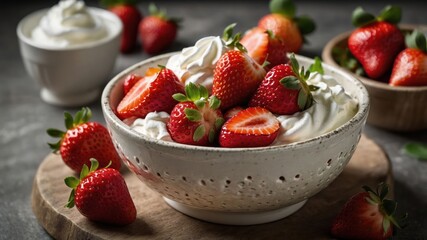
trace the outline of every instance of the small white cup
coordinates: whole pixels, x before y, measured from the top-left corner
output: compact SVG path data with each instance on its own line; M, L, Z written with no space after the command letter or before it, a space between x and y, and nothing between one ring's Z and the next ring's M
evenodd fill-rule
M17 27L17 34L19 39L20 49L25 67L29 75L41 85L41 98L46 102L54 105L63 106L80 106L91 102L100 96L100 93L103 86L109 79L114 67L116 59L119 53L119 47L121 34L123 26L119 18L114 14L106 10L95 8L89 8L90 12L104 19L109 27L110 32L108 37L93 42L67 47L52 47L46 46L34 41L31 37L31 32L38 24L41 18L47 13L48 9L40 10L28 15L20 21Z

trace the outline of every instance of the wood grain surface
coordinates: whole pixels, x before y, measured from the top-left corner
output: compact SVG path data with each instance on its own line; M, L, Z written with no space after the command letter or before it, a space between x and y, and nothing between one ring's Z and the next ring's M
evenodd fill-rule
M133 223L124 227L107 226L89 221L78 212L76 208L68 209L64 207L70 191L65 185L63 179L73 174L63 163L59 155L50 154L44 159L39 168L34 179L32 194L32 209L39 222L51 236L57 239L211 239L330 239L329 230L331 221L348 198L361 190L361 185L368 185L374 187L381 181L387 181L392 189L391 165L388 158L380 147L366 136L362 136L361 140L352 158L340 176L328 187L313 197L296 213L284 219L272 223L249 226L231 226L208 223L184 215L169 207L158 194L149 189L128 170L122 171L138 211L137 220Z

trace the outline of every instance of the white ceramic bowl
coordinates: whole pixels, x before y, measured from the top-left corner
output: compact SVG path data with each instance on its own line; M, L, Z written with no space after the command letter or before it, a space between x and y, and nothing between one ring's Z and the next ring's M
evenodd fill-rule
M31 32L38 24L41 18L47 13L48 9L39 10L27 16L20 21L17 27L17 33L19 40L20 49L22 58L27 71L31 78L37 81L41 87L41 96L43 100L54 105L67 106L80 106L93 101L100 96L102 88L110 78L119 52L120 37L122 30L122 24L119 18L109 11L97 8L89 8L90 12L104 19L110 27L109 37L96 41L64 48L44 46L31 39Z
M132 130L115 115L116 107L123 96L122 84L125 76L131 73L143 74L148 67L164 64L171 54L154 57L139 63L123 71L108 83L102 94L102 108L104 116L116 147L129 169L135 173L141 181L162 195L170 206L188 215L211 222L226 224L243 225L264 223L284 218L301 208L308 199L326 187L339 175L350 159L357 145L368 114L369 105L368 94L363 84L347 73L324 64L325 73L335 77L359 102L359 108L355 116L342 126L332 132L301 142L286 145L255 148L225 148L193 146L153 139ZM312 63L311 59L297 56L298 61L306 67Z

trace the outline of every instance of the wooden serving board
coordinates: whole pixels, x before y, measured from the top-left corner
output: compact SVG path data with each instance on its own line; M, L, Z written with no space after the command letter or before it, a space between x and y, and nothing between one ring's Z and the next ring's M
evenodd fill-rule
M32 193L32 209L39 222L52 237L59 239L214 239L330 239L329 230L331 221L349 197L361 190L361 186L366 185L374 187L381 181L388 181L391 191L393 188L392 183L391 166L388 158L382 149L374 142L363 135L361 140L352 158L340 176L328 187L313 197L296 213L284 219L271 223L249 226L231 226L208 223L186 216L168 206L159 195L148 188L135 176L126 169L123 174L138 211L137 220L133 223L124 227L107 226L89 221L78 212L76 208L70 209L64 207L67 201L70 190L65 185L63 179L73 173L62 161L58 155L49 154L42 162L35 176Z

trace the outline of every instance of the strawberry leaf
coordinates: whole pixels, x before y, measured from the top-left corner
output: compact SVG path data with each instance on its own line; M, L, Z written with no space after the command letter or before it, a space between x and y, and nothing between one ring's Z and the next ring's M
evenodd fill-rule
M194 103L197 107L198 109L202 109L206 104L206 100L202 99L198 99L200 100L194 101Z
M296 14L296 7L292 0L271 0L269 6L271 14L272 13L276 13L281 14L289 18L293 18Z
M201 113L197 110L189 108L187 108L183 111L185 111L186 116L189 120L195 122L195 121L199 121L203 118L202 117Z
M308 97L306 93L301 89L299 92L297 101L298 103L299 108L302 109L306 109L306 106L308 101Z
M382 226L383 224L383 229L384 233L383 234L385 235L389 229L391 225L390 222L391 221L387 218L385 218L384 217L383 222Z
M68 208L73 208L75 204L75 200L74 202L75 196L75 191L73 188L69 196L67 204L64 206Z
M208 139L208 140L211 144L214 140L215 138L216 133L215 135L215 131L212 127L209 132Z
M195 131L193 135L193 141L196 142L200 140L205 134L205 128L203 124L202 124L198 126Z
M300 81L297 77L293 76L289 76L282 78L280 81L281 84L286 88L294 90L299 90L301 88Z
M423 34L416 30L414 30L411 34L407 34L405 37L405 41L408 48L413 48L418 49L424 52L427 52L426 38Z
M302 35L306 35L315 31L316 27L315 23L310 17L306 16L298 16L300 17L295 17L294 20L296 23Z
M190 83L186 85L185 90L187 96L189 100L194 101L196 101L200 99L200 93L199 89L194 83L190 82Z
M352 24L357 27L360 27L366 25L375 21L376 19L377 18L373 15L364 11L365 10L361 7L358 7L353 11L352 16Z
M175 93L177 94L173 94L172 96L176 101L181 102L189 101L189 100L186 95L185 95L181 93Z
M53 143L48 143L49 146L51 150L53 150L54 153L57 153L60 149L61 144L61 140L57 141L59 142Z
M80 180L81 180L87 176L89 172L89 169L87 165L85 164L83 164L82 169L80 173Z
M387 199L384 199L382 205L383 203L383 208L385 213L389 216L393 216L397 208L397 203L395 201Z
M67 112L64 112L64 116L66 129L72 129L74 127L73 124L74 123L73 118L71 114Z
M309 70L311 73L318 72L318 73L323 75L324 73L324 69L323 69L321 60L317 55L314 59L314 62L311 66L310 64Z
M383 9L378 17L378 20L386 21L390 23L395 24L399 23L401 19L401 10L400 8L396 6L388 5Z
M217 118L215 121L214 126L215 124L215 129L220 129L224 123L225 121L225 119L220 117L221 118Z
M48 130L46 131L49 136L53 137L57 137L62 138L65 134L65 132L61 131L61 130L49 128L50 129L46 129Z
M92 158L90 159L91 165L91 166L89 170L89 172L92 172L96 170L97 168L98 170L99 163L96 159ZM111 161L110 162L111 164Z
M403 149L406 154L411 157L416 158L420 160L427 160L427 145L419 143L408 143L404 145Z
M234 27L236 26L236 23L233 23L229 25L224 29L222 39L223 37L223 39L226 43L230 40L232 39Z
M218 98L214 95L210 97L209 100L209 107L214 110L218 109L220 106L221 102L219 98Z
M67 186L73 189L75 189L78 185L80 181L80 180L73 176L71 176L66 178L65 177L64 181L66 185Z

